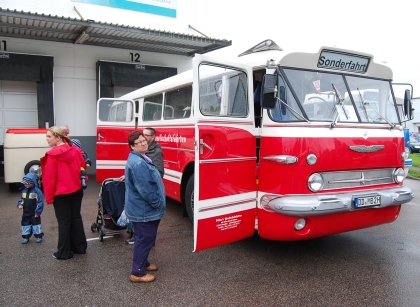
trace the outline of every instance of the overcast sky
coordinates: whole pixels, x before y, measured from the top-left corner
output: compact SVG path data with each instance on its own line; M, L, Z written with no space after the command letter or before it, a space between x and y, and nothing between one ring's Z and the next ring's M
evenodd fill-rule
M414 97L420 97L420 74L419 13L417 1L413 0L385 1L363 0L342 1L334 0L247 0L197 0L197 17L196 26L198 30L213 38L232 40L232 46L212 53L215 55L226 54L236 55L264 40L269 38L276 42L282 49L289 51L302 51L317 52L321 46L333 46L373 54L375 62L382 62L391 67L394 74L394 82L408 82L414 86Z

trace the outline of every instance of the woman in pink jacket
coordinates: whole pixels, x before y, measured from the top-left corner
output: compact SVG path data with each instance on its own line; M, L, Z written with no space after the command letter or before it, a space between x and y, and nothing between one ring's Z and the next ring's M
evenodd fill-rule
M80 173L81 167L86 168L85 162L78 148L73 145L69 137L65 136L63 130L56 126L48 128L46 136L47 144L52 147L41 159L42 181L46 203L54 205L55 214L58 222L58 229L59 233L57 251L53 255L54 258L64 260L72 258L74 254L86 254L87 243L80 211L83 194L82 183L81 184Z

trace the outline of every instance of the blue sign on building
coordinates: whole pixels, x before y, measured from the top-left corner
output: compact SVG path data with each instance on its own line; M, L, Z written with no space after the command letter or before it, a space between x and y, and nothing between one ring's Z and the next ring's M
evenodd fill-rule
M106 6L116 8L123 9L164 16L176 18L176 0L71 0L74 2L78 2Z

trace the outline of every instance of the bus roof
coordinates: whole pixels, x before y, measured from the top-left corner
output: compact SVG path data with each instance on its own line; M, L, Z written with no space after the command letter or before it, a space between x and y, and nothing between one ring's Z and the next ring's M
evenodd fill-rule
M192 84L193 80L193 70L189 70L184 72L168 78L162 80L149 85L129 93L124 95L119 98L122 99L136 99L142 97L149 96L157 93L161 93L163 88L167 90L175 89L181 87Z

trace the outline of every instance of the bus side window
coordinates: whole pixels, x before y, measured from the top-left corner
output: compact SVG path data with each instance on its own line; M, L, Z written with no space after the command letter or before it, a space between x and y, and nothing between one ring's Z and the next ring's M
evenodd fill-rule
M211 76L200 79L200 96L199 107L202 115L215 116L247 117L249 111L248 107L248 94L247 80L248 76L244 72L224 67L218 67L202 64L200 67L200 74L204 76Z
M132 110L131 105L129 107L129 102L128 102L118 106L116 110L116 121L121 122L130 122L132 119L133 114Z
M162 115L162 94L158 94L158 95L147 97L144 98L143 109L143 121L153 121L160 120Z
M124 122L131 122L133 119L133 106L131 101L116 101L112 103L112 102L105 100L100 102L100 110L104 110L108 106L109 109L107 118L102 118L102 114L100 114L100 119L101 121Z
M183 88L177 89L173 91L165 93L165 108L164 119L176 119L189 117L190 112L185 112L191 110L192 92L192 86L188 86Z

